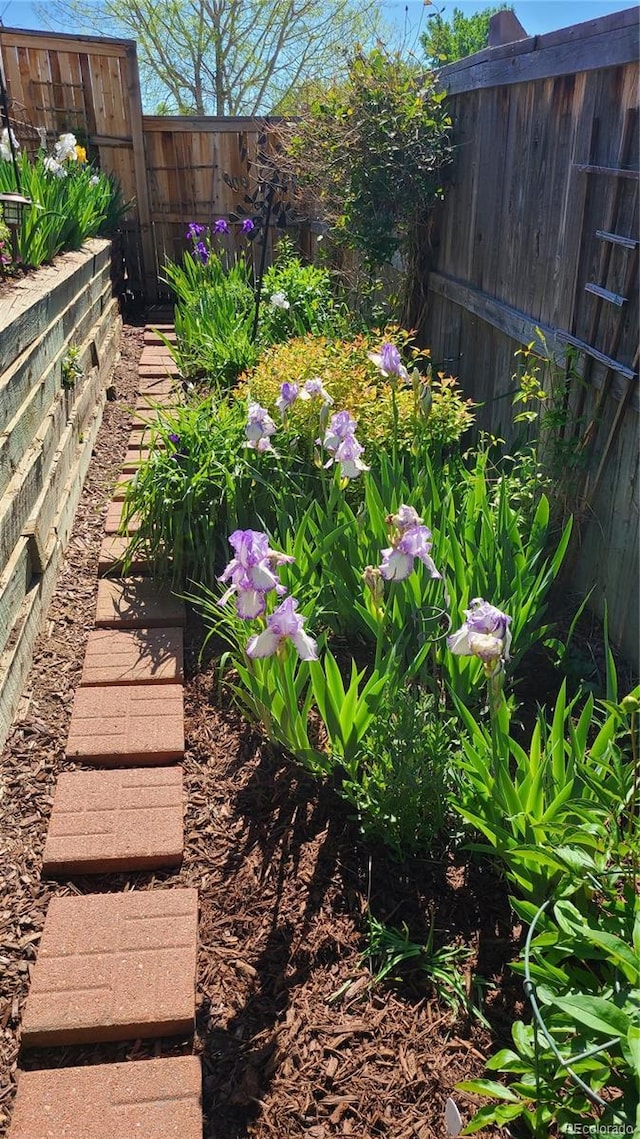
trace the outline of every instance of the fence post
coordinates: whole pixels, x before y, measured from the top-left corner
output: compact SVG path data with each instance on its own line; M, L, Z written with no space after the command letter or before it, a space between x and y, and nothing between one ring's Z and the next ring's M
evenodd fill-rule
M151 220L150 200L142 116L142 107L136 45L134 41L126 49L127 84L129 100L137 206L141 239L144 278L145 300L152 303L158 299L158 288L155 244Z

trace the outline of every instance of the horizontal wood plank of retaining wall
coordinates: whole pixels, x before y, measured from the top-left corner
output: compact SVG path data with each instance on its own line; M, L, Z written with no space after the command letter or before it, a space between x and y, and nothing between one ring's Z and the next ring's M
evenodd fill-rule
M89 415L91 404L85 395L89 381L85 379L84 383L77 384L72 392L63 391L43 421L11 480L0 502L0 567L5 564L32 511L49 475L51 464L67 424L73 416L74 409L77 405L85 417ZM115 318L118 303L108 306L107 321Z
M88 369L51 463L46 482L0 579L0 617L4 623L0 651L0 743L5 739L15 713L30 665L33 646L51 597L66 546L102 416L105 399L105 387L117 357L121 324L116 302L113 298L81 346L81 361ZM89 367L95 353L94 340L99 344L97 365Z
M100 319L94 331L101 345L100 365L89 369L90 354L93 336L85 342L82 358L87 366L87 376L52 460L46 481L23 528L23 535L33 537L35 542L36 568L41 569L47 558L47 548L51 540L55 517L63 486L69 473L69 464L74 442L78 444L100 395L100 390L108 378L116 356L121 322L118 313L117 300L114 298Z
M0 303L0 377L4 374L14 361L53 321L55 317L77 293L82 285L89 282L111 260L111 242L101 239L90 239L83 250L62 255L57 264L41 268L35 275L15 285Z
M6 646L25 598L29 590L33 576L33 561L31 555L32 541L26 537L22 537L18 541L4 570L0 575L0 655Z
M65 322L63 318L52 326L46 345L37 355L43 360L50 356L48 364L41 363L37 369L28 361L22 370L25 376L39 375L39 379L32 388L17 413L0 436L0 496L4 492L47 416L56 415L56 405L60 403L69 408L71 401L69 392L64 386L62 380L62 364L71 343L80 346L87 331L92 329L112 300L111 282L107 272L106 279L98 278L87 287L80 300L85 309L80 318L76 316L70 324L65 340Z
M439 82L448 95L452 96L466 91L525 82L618 66L637 61L639 48L638 25L638 7L548 34L485 50L441 69L438 74Z
M0 431L3 435L9 433L16 418L49 368L59 362L71 343L85 335L87 310L99 298L111 292L111 267L108 261L91 279L84 281L69 302L57 312L36 339L18 355L0 378Z
M53 592L91 456L101 421L105 397L103 393L86 429L82 445L77 451L61 500L61 506L56 519L56 537L48 553L48 559L43 573L32 579L14 627L11 645L0 657L0 745L5 739L10 729L31 664L34 643L39 632Z

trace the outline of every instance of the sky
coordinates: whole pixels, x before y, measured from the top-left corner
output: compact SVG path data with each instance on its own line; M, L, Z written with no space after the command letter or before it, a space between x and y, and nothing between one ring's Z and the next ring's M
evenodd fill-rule
M540 34L636 6L636 0L510 0L519 20L529 35ZM451 17L454 6L460 8L467 16L489 5L479 0L436 0L430 4L422 0L382 0L381 7L386 17L409 46L414 46L420 31L425 29L430 10L442 11L446 19ZM38 29L44 26L36 11L36 5L28 0L0 0L0 17L6 26Z
M537 35L637 6L637 0L506 0L511 6L528 35ZM430 4L422 0L389 0L381 5L387 17L400 29L407 28L407 38L416 37L420 30L425 30L430 11L441 11L446 19L450 19L456 6L466 15L471 15L485 7L498 6L499 0L488 0L487 4L479 0L436 0Z

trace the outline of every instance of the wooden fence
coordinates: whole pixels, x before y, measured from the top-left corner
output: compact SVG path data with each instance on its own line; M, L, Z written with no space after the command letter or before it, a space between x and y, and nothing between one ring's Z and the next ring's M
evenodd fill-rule
M549 353L559 367L565 423L558 428L566 453L580 454L577 526L569 582L582 593L595 586L591 604L601 616L607 601L612 634L631 660L638 661L638 182L638 13L635 9L542 36L486 50L440 71L454 121L455 158L451 179L436 225L423 334L437 365L459 377L465 393L480 403L479 425L509 441L513 441L514 352L531 342Z
M27 31L3 28L0 33L0 53L10 100L10 111L19 140L32 149L40 126L52 143L62 131L72 131L98 160L102 170L116 174L132 207L123 226L123 259L129 290L150 302L164 292L158 279L166 257L176 258L184 249L186 227L190 221L210 222L218 217L227 218L255 187L262 152L268 150L264 120L249 118L226 119L143 115L135 41ZM226 245L247 248L236 224ZM273 226L268 236L268 249L273 235Z

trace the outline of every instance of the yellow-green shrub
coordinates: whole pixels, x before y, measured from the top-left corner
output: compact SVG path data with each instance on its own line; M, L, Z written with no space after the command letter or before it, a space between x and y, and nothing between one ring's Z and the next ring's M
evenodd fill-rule
M398 440L402 447L410 447L417 437L442 444L454 443L473 420L470 401L463 399L453 379L440 374L431 378L428 352L412 348L410 333L394 327L376 335L360 335L352 340L334 340L311 334L276 345L266 350L255 369L241 377L239 392L266 407L278 423L280 417L274 407L283 382L303 384L307 379L319 377L334 402L332 411L348 410L358 422L357 435L362 444L389 445L393 437L393 407L391 386L368 357L369 352L377 352L386 340L396 344L409 371L416 365L422 375L423 385L428 385L431 393L431 408L427 416L412 384L400 384L396 393L398 416ZM296 400L288 414L288 423L311 445L319 434L319 402L314 399L308 401Z

